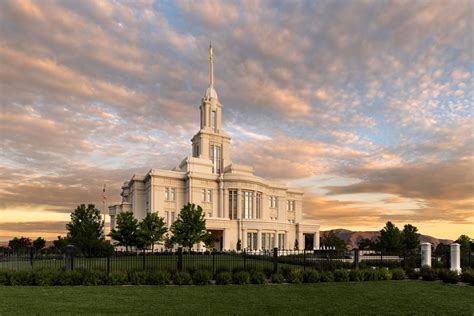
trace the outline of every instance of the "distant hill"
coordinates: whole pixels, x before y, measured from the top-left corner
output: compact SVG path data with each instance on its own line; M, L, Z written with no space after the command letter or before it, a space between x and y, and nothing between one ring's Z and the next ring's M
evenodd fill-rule
M375 240L380 235L380 231L352 231L344 229L336 229L332 230L326 231L321 231L321 235L326 232L333 231L338 237L342 239L348 243L350 249L357 247L359 242L365 239ZM420 242L429 242L435 247L440 243L448 244L453 242L453 240L445 239L440 239L426 235L420 234Z

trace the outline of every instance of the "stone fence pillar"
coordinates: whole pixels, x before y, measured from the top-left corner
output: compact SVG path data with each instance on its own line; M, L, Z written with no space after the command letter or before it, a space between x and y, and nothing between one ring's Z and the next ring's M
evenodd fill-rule
M425 243L421 243L421 266L427 266L431 267L431 244L427 242L423 242Z
M460 244L456 243L452 243L450 246L450 270L452 271L456 271L457 273L461 273L460 258Z

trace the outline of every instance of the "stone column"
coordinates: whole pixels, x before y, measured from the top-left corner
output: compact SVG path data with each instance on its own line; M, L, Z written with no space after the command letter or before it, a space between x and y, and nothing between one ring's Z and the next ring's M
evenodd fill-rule
M219 200L218 211L217 216L222 218L224 213L224 195L223 180L222 173L219 177L219 184L218 182L219 188Z
M252 202L252 218L256 219L256 193L258 192L254 191L253 190L252 197L253 197Z
M273 242L272 249L274 248L278 248L278 232L276 229L274 232L274 237Z
M298 246L299 250L304 250L305 248L305 241L303 232L299 231L301 232L298 232Z
M242 249L247 249L248 244L247 235L247 231L246 229L242 229Z
M262 242L261 240L262 236L261 231L259 228L257 231L257 250L261 250L262 248Z
M427 266L431 267L431 244L427 242L423 242L425 243L421 243L421 266Z
M237 219L241 219L242 218L241 215L241 189L238 189L237 192Z
M222 232L222 250L223 250L227 249L226 244L226 229L223 229Z
M320 245L319 239L320 237L320 233L319 231L314 233L313 242L313 248L314 250L318 250Z
M450 270L453 271L457 272L458 274L461 273L460 258L460 244L456 243L452 243L450 246Z
M229 206L228 205L229 198L228 195L228 191L229 190L225 189L223 191L223 203L222 218L226 218L230 217L228 215Z

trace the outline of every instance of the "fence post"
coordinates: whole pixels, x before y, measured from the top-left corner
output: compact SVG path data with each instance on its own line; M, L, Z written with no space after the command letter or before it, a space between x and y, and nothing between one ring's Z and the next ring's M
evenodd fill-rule
M145 270L145 249L143 249L143 256L142 265L142 269Z
M246 270L246 249L244 249L243 252L243 258L244 266L244 270Z
M381 250L380 253L380 266L383 266L383 250Z
M303 269L305 272L306 264L306 249L304 249L303 252Z
M74 246L72 245L67 245L66 248L66 270L70 272L71 271L73 271L74 267L73 258L73 254Z
M178 252L177 265L177 269L178 271L182 271L183 265L183 254L182 247L178 247Z
M107 274L110 274L110 255L108 255L107 258Z
M276 248L273 248L273 272L276 273L277 273L278 269L278 248L274 247Z
M354 254L354 266L356 270L359 270L359 259L360 253L358 248L354 248L353 250Z

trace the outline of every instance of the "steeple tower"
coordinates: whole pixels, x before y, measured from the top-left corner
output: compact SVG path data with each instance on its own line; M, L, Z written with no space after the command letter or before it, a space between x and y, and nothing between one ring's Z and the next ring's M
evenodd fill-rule
M193 150L193 157L200 158L209 159L214 163L213 171L218 174L222 172L226 162L230 162L228 148L229 148L230 138L222 129L222 106L218 99L217 93L214 87L214 71L213 67L214 57L212 45L210 43L209 48L209 83L203 98L202 97L200 108L200 131L192 138Z

